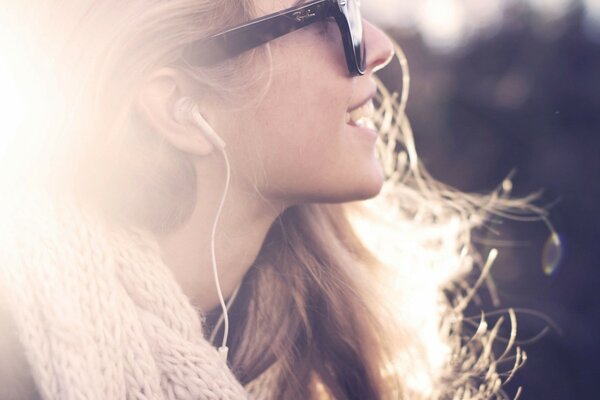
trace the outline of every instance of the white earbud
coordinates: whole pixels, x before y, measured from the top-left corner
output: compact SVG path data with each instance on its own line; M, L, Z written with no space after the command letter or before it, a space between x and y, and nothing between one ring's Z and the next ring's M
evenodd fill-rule
M225 185L221 200L216 213L211 232L211 242L210 244L213 275L218 296L223 311L224 329L223 337L221 346L218 348L218 352L225 361L227 360L228 351L227 342L229 327L229 321L227 309L222 292L218 274L216 257L215 252L215 241L217 225L222 211L230 183L231 169L227 154L225 150L225 143L204 118L200 112L196 103L190 97L182 97L175 102L173 111L175 119L180 123L194 123L199 127L210 142L222 152L226 167L226 174Z
M186 123L193 122L200 128L210 142L220 150L224 149L225 143L219 135L215 132L202 115L199 110L196 103L190 97L181 97L175 102L174 109L174 118L180 123Z

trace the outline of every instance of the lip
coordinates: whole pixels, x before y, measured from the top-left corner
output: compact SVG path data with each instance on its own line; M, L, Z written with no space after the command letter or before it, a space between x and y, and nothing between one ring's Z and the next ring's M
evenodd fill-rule
M365 127L356 125L352 123L347 124L355 132L360 134L358 136L363 138L371 145L373 145L376 141L379 135L378 136L378 131L370 128L371 127Z
M367 126L360 126L355 124L354 122L350 121L351 122L347 122L347 125L357 132L361 132L361 135L368 139L370 142L374 142L377 138L379 135L378 130L374 128Z
M366 97L360 102L348 108L347 112L351 112L363 106L374 98L376 94L376 88L374 88L367 97Z

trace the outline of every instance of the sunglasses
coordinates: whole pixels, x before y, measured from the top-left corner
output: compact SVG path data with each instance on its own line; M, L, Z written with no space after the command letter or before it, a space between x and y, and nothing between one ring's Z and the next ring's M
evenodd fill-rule
M200 66L208 66L224 61L277 38L317 22L323 22L330 17L336 21L341 34L347 66L351 76L363 75L366 68L366 54L361 13L359 0L316 0L253 20L247 22L193 43L185 50L183 58L190 64Z

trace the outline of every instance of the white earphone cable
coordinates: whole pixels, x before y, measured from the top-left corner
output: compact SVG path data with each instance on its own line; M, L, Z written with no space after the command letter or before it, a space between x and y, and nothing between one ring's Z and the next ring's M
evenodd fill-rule
M211 337L210 335L209 341L210 343L214 343L217 333L224 321L224 315L226 315L222 312L219 318L215 324L212 330ZM231 307L235 300L241 287L241 282L236 288L233 293L228 300L226 304L227 308L227 310L231 309Z
M230 163L225 148L225 144L222 140L212 129L203 118L195 104L190 112L197 125L203 129L210 131L206 132L213 145L221 151L226 165L226 176L225 185L218 209L216 213L211 232L211 256L213 275L221 307L223 311L224 330L222 344L218 349L224 360L227 360L228 350L227 341L229 330L229 320L227 310L227 306L225 303L221 288L218 274L215 250L215 239L217 226L221 215L226 197L229 189L231 173Z
M215 238L217 225L222 211L229 187L231 171L230 170L230 165L227 154L224 148L220 148L226 164L226 177L225 186L212 228L211 237L211 253L213 274L220 303L223 311L224 329L222 344L219 348L219 352L226 361L228 352L227 341L229 330L229 320L226 306L220 285L218 274L215 251Z

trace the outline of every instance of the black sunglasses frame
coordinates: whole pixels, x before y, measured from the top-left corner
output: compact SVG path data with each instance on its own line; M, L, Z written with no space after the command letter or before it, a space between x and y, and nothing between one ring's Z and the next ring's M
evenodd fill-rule
M358 7L358 0L318 0L255 19L200 40L189 45L184 51L183 59L191 65L204 66L210 66L234 57L246 51L259 46L277 38L317 22L323 21L328 18L334 18L341 33L345 56L350 76L364 75L366 68L366 51L362 26L362 20L358 12L359 21L351 21L349 7ZM359 23L360 38L354 38L352 27ZM350 6L349 2L356 2Z

